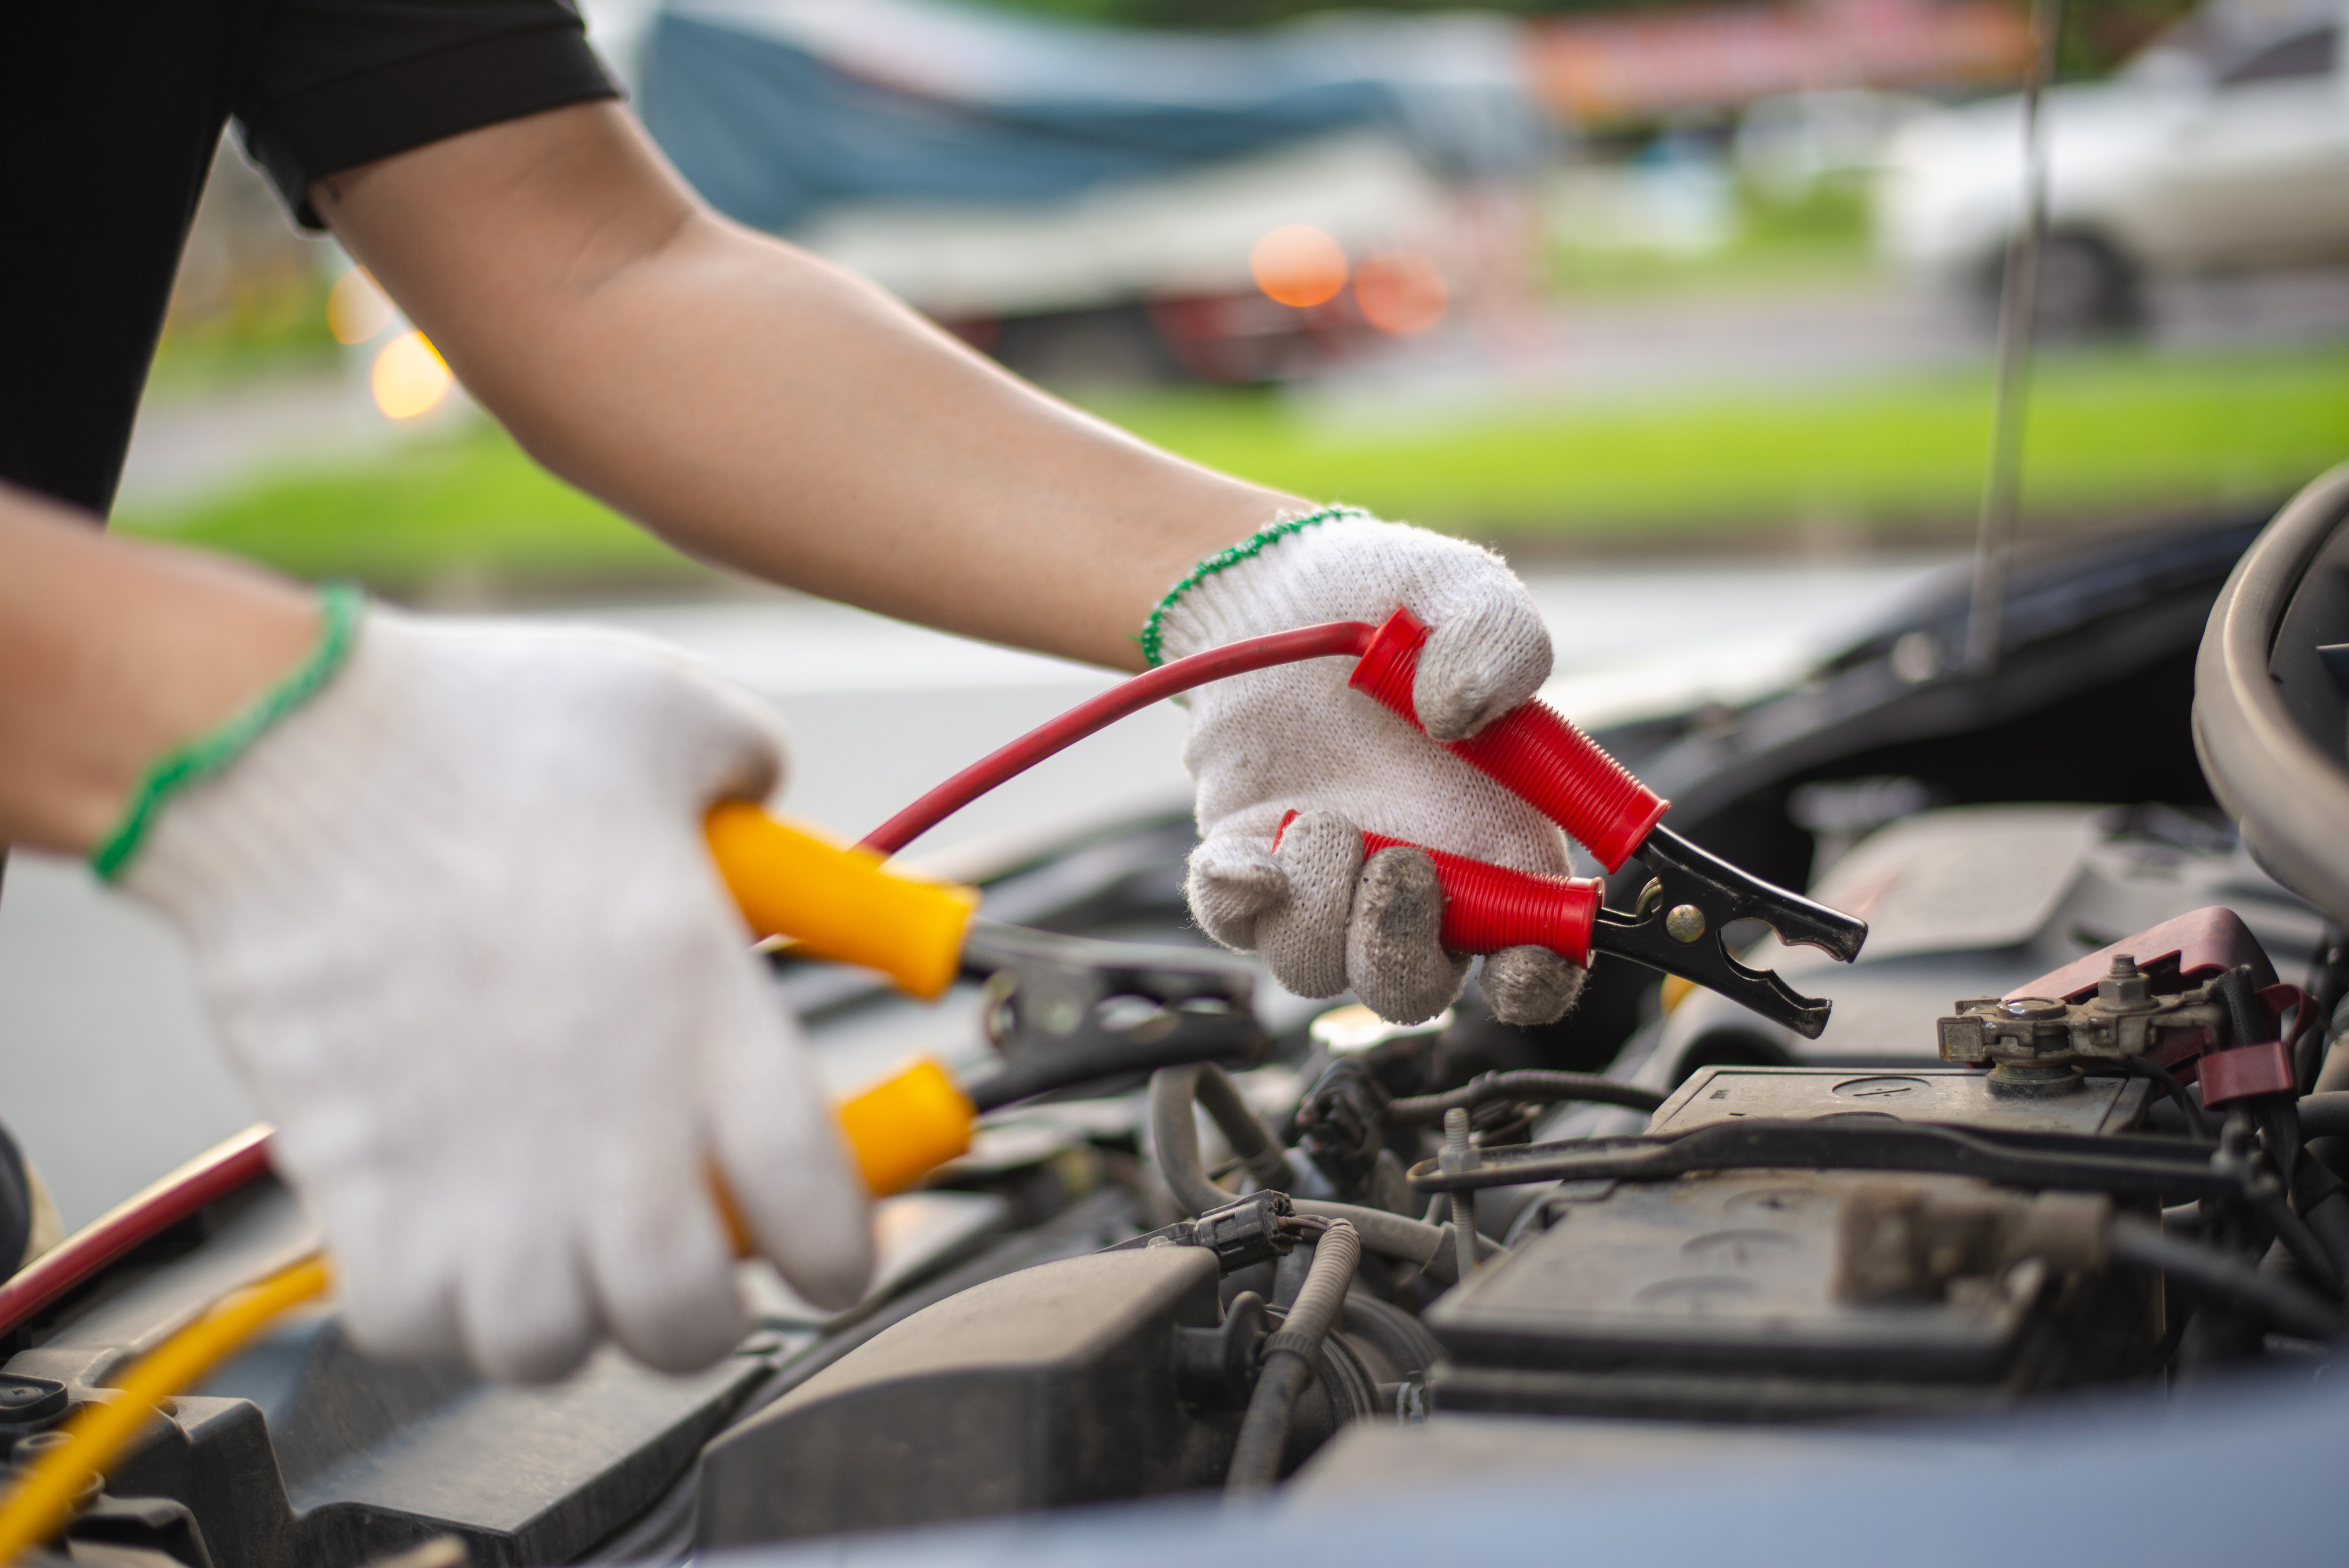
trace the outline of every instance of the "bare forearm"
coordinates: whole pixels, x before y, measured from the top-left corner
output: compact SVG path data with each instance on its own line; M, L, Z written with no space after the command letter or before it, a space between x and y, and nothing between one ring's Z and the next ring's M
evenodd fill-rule
M202 557L104 538L88 520L37 497L0 486L0 841L74 853L88 852L119 819L140 776L160 755L218 725L301 659L316 634L316 614L308 597L291 586Z
M513 398L518 431L553 467L681 543L764 576L927 624L1112 665L1139 665L1133 638L1153 602L1196 559L1263 526L1287 500L1181 462L1034 391L863 284L780 244L709 220L694 220L661 254L582 317L580 341L554 375ZM606 387L581 396L595 359L626 371ZM700 325L699 341L676 334L680 318Z
M1192 562L1258 529L1293 499L1216 474L1153 449L1022 384L867 285L801 252L709 216L682 197L616 109L551 114L520 134L546 136L550 146L514 181L494 159L467 160L466 138L373 169L325 199L338 231L413 315L473 389L547 466L691 550L791 585L932 625L1112 665L1139 666L1133 635L1153 603ZM478 183L494 179L512 227L503 234L402 221L435 202L483 201ZM576 211L611 201L609 222L582 227ZM613 194L615 163L633 170ZM404 186L430 176L429 195Z

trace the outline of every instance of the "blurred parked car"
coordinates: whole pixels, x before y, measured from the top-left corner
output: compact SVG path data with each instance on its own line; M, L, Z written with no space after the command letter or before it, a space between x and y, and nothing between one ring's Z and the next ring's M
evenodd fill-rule
M1318 18L1254 35L1156 34L1034 17L931 0L673 0L652 24L639 70L646 122L681 172L724 212L827 253L1030 374L1260 380L1307 370L1361 342L1427 327L1455 305L1530 273L1534 218L1529 181L1546 156L1549 129L1531 97L1516 25L1495 16Z
M2143 321L2145 281L2158 274L2260 267L2349 257L2349 79L2342 62L2343 13L2329 0L2312 5L2213 6L2162 37L2110 82L2061 88L2047 95L2050 234L2042 267L2040 320L2051 331L2123 331ZM1878 242L1891 258L1994 302L2004 249L2023 219L2020 99L2010 97L1915 120L1894 139L1876 189Z

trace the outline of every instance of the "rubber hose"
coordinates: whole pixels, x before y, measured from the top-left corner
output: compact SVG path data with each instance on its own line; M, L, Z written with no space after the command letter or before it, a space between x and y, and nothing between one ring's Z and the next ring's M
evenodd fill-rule
M2341 1295L2341 1271L2331 1248L2280 1193L2267 1207L2267 1214L2279 1240L2310 1279L2335 1299Z
M1154 1148L1163 1175L1183 1214L1195 1217L1229 1203L1237 1195L1216 1185L1207 1175L1200 1151L1194 1109L1198 1103L1197 1082L1206 1069L1197 1064L1161 1068L1151 1077L1149 1098Z
M2302 1130L2309 1141L2308 1153L2338 1175L2349 1175L2349 1039L2335 1041L2319 1072L2313 1092L2300 1100Z
M2342 1336L2342 1318L2318 1297L2289 1281L2265 1274L2247 1261L2214 1248L2166 1235L2158 1225L2139 1216L2125 1214L2115 1218L2109 1234L2114 1257L2143 1268L2159 1272L2195 1290L2250 1310L2277 1330L2302 1338L2328 1343Z
M1361 1255L1361 1238L1346 1220L1334 1220L1318 1242L1307 1277L1281 1327L1266 1339L1260 1373L1244 1415L1226 1480L1226 1492L1253 1492L1269 1490L1278 1480L1297 1401L1316 1375L1324 1340L1340 1312Z
M1451 1222L1431 1224L1380 1210L1340 1202L1313 1200L1295 1200L1297 1213L1352 1223L1368 1250L1418 1264L1432 1280L1446 1284L1457 1282L1456 1249ZM1480 1233L1477 1239L1480 1261L1510 1255L1507 1248Z
M1351 1223L1370 1250L1417 1263L1443 1284L1456 1280L1452 1225L1431 1225L1379 1209L1332 1201L1295 1199L1296 1212ZM1209 1064L1197 1068L1195 1081L1197 1099L1261 1186L1286 1189L1294 1179L1276 1136L1250 1107L1234 1081L1221 1068ZM1480 1258L1506 1252L1495 1243L1480 1235Z
M1198 1103L1209 1115L1260 1187L1284 1191L1292 1183L1293 1176L1278 1139L1247 1104L1237 1085L1220 1067L1203 1063L1195 1068L1195 1091Z
M2332 1039L2313 1088L2315 1093L2349 1091L2349 1036Z
M2251 1107L2261 1135L2262 1146L2282 1181L2290 1188L2306 1139L2298 1116L2296 1098L2288 1094L2259 1096L2244 1103Z
M1261 1186L1286 1189L1294 1179L1277 1138L1248 1104L1236 1084L1222 1068L1208 1063L1195 1069L1195 1097ZM1379 1209L1332 1201L1295 1199L1297 1213L1351 1222L1370 1249L1426 1265L1436 1253L1448 1253L1453 1245L1449 1224L1430 1225ZM1506 1251L1486 1238L1479 1237L1485 1254Z
M2303 1096L2298 1102L2300 1126L2304 1138L2349 1135L2349 1091L2328 1091ZM2349 1053L2344 1053L2344 1059L2349 1059Z
M1149 1094L1153 1140L1161 1172L1183 1213L1194 1217L1231 1202L1237 1195L1210 1181L1200 1151L1194 1107L1204 1102L1235 1149L1275 1147L1270 1134L1219 1068L1191 1065L1159 1069L1152 1078ZM1300 1199L1295 1204L1297 1213L1350 1222L1368 1250L1417 1264L1441 1284L1456 1278L1451 1226L1430 1224L1365 1206ZM1488 1256L1506 1251L1480 1236ZM1277 1183L1285 1187L1289 1174L1284 1160ZM1204 1087L1219 1084L1223 1093Z
M2331 1171L2313 1159L2305 1161L2297 1186L2303 1206L2301 1217L2333 1262L2333 1277L2336 1282L2349 1281L2349 1191Z
M1485 1074L1461 1088L1440 1094L1402 1098L1392 1101L1387 1111L1390 1126L1405 1128L1440 1124L1450 1109L1474 1109L1494 1100L1602 1103L1653 1113L1667 1097L1651 1089L1591 1074L1531 1069Z

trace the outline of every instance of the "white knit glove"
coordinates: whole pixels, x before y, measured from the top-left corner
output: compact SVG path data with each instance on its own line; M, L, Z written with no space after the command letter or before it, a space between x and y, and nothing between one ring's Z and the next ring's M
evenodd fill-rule
M272 1160L321 1221L353 1336L376 1353L464 1357L490 1376L534 1381L570 1370L605 1333L654 1367L686 1370L726 1354L745 1330L731 1249L709 1184L719 1171L761 1247L810 1300L844 1306L861 1293L871 1265L867 1205L793 1020L779 1008L708 851L700 822L713 802L766 796L784 765L779 727L755 702L647 641L588 632L439 624L371 610L340 672L221 770L166 799L119 879L185 932L225 1043L277 1127Z
M1380 624L1402 605L1433 629L1418 660L1413 698L1427 735L1347 685L1350 662L1321 658L1220 681L1194 690L1185 761L1196 782L1201 844L1191 858L1187 891L1195 919L1220 944L1257 953L1284 986L1309 997L1349 990L1386 1019L1413 1023L1433 1016L1460 995L1469 961L1443 952L1437 939L1443 904L1432 861L1414 851L1390 850L1363 863L1361 829L1528 872L1564 874L1570 867L1564 835L1524 801L1434 742L1465 738L1534 696L1552 668L1548 634L1523 585L1498 557L1475 546L1342 508L1287 521L1203 563L1163 603L1144 634L1145 651L1168 661L1247 637L1348 619ZM1481 985L1497 1016L1516 1024L1552 1023L1573 1005L1584 973L1545 949L1523 946L1487 957ZM1288 810L1301 813L1273 849L1275 831Z

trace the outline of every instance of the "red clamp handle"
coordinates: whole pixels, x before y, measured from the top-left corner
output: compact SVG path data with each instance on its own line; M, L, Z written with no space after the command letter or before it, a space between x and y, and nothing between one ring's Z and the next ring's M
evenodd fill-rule
M1364 830L1364 860L1390 848L1420 848L1433 860L1445 900L1438 940L1446 951L1455 954L1487 954L1511 947L1529 945L1547 948L1579 966L1588 966L1593 923L1605 892L1600 881L1529 873L1413 844L1402 840ZM1297 812L1286 814L1274 837L1275 848Z
M1585 846L1612 873L1636 851L1670 807L1565 717L1536 698L1501 717L1470 739L1449 743L1446 748L1519 796ZM1419 727L1413 692L1417 659L1429 630L1406 609L1399 608L1372 638L1349 683Z

